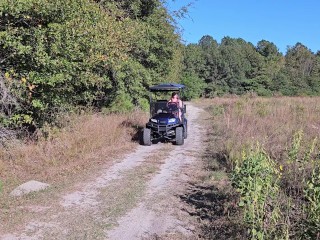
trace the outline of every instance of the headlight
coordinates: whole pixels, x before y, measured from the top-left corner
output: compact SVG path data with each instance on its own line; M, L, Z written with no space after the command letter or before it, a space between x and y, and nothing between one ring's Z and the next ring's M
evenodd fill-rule
M151 122L156 123L158 122L157 119L151 119L150 118Z
M168 121L168 123L175 123L176 122L176 118L170 118Z

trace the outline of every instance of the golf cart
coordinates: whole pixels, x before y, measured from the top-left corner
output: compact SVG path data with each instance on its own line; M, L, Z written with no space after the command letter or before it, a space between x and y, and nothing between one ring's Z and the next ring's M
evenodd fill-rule
M149 121L146 126L143 130L142 139L142 144L149 146L153 143L161 141L167 141L175 143L177 145L183 145L184 141L187 137L187 119L185 118L186 108L184 104L182 108L175 104L171 104L167 101L172 92L177 92L180 97L182 93L185 86L180 84L170 83L167 83L158 85L149 88L150 94L150 117Z

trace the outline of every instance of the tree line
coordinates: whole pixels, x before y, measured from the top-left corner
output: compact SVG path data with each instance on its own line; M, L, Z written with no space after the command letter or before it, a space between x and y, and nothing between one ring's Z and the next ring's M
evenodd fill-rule
M244 40L225 37L219 44L210 36L203 36L198 43L183 45L172 11L168 11L165 0L1 0L0 6L0 139L3 132L7 135L7 129L16 129L27 128L32 131L56 120L61 112L70 112L85 108L93 108L99 111L112 112L124 112L137 108L148 109L148 86L164 82L182 82L187 86L186 99L196 98L200 96L213 97L228 94L243 94L251 91L263 96L280 95L320 95L319 79L320 69L319 53L314 54L305 46L299 43L291 47L284 56L271 41L261 40L256 46Z
M182 46L180 37L177 33L173 19L165 7L165 2L160 0L27 0L1 0L0 5L0 92L1 104L0 121L1 127L19 128L25 126L32 130L55 120L61 111L76 111L80 108L87 107L114 112L129 111L136 107L147 108L148 104L146 96L146 88L155 83L168 81L179 82L182 60Z
M209 97L220 96L226 94L243 94L249 92L253 92L262 96L284 95L288 96L315 95L320 95L320 52L314 53L301 43L297 43L294 47L288 47L285 55L281 54L276 45L270 41L264 40L259 41L256 46L240 38L223 37L220 44L211 36L207 35L201 38L197 44L189 44L184 47L184 82L191 87L191 91L188 97L201 96Z

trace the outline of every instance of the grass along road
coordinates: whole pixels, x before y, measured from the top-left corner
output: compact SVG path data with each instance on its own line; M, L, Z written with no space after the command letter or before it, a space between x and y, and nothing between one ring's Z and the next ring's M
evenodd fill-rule
M188 214L180 209L180 201L177 194L183 190L184 183L188 181L202 151L202 138L205 134L205 129L198 124L202 110L188 103L188 113L189 135L183 146L176 146L169 144L157 144L150 147L138 146L136 150L123 158L116 161L113 165L104 167L97 173L86 178L86 180L67 187L63 194L56 196L52 189L40 194L44 199L47 195L47 200L40 205L26 206L20 206L25 209L24 213L28 215L24 224L14 227L12 231L3 234L1 239L138 239L158 237L173 238L192 238L192 227L190 223Z

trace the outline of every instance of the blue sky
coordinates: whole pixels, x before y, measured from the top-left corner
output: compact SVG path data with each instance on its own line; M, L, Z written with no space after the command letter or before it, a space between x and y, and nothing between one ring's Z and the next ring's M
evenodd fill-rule
M183 28L183 39L187 43L197 43L203 35L207 35L211 36L220 43L221 39L226 36L234 38L241 38L248 42L250 42L256 46L259 40L267 40L274 43L282 53L286 53L287 46L293 47L298 41L315 53L320 49L320 0L314 0L236 0L177 0L173 1L168 0L168 6L169 10L176 10L190 2L194 3L189 9L189 18L182 19L178 20L179 26Z

